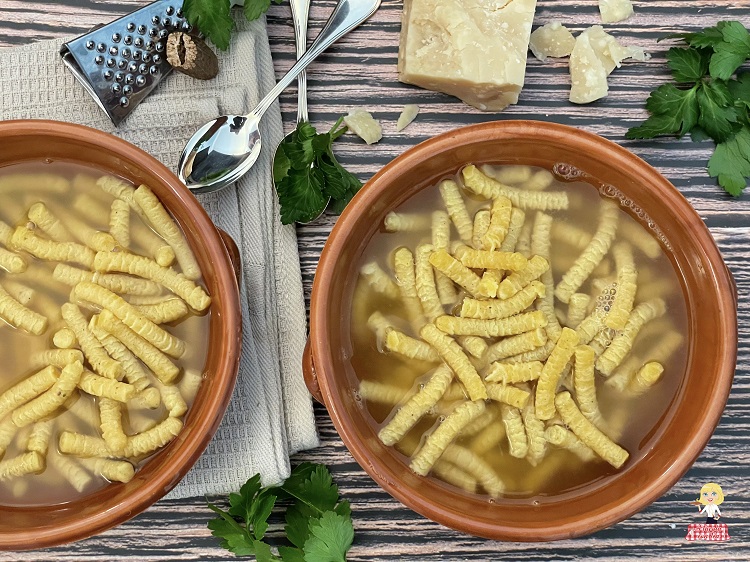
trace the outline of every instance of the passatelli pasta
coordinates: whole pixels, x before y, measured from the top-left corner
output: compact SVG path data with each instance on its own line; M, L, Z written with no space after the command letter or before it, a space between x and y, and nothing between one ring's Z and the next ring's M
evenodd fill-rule
M660 415L653 403L641 411L638 401L650 393L669 392L686 364L677 353L685 320L684 303L659 285L679 287L673 269L656 240L614 201L600 196L591 185L560 180L551 171L523 166L466 166L453 179L446 179L387 215L383 229L365 252L351 320L370 329L355 330L352 364L360 380L358 394L380 425L378 439L409 456L411 470L422 476L432 475L471 493L483 493L493 497L561 491L627 465ZM646 267L649 287L659 287L659 297L642 298L638 268Z
M150 189L71 164L53 163L48 174L33 173L25 163L0 170L0 200L23 193L23 207L14 203L0 207L0 302L0 343L5 365L0 377L0 503L63 503L113 482L128 482L150 455L174 439L197 392L206 355L207 310L212 300L201 283L200 269L182 231ZM398 297L399 289L393 281L383 289Z

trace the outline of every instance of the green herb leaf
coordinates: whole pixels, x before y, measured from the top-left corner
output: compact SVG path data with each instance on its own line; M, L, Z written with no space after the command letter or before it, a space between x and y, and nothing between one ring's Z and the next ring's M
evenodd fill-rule
M317 518L321 515L314 510L303 504L295 504L288 508L285 515L285 531L290 542L301 550L309 537L309 525L311 518Z
M310 526L311 536L305 544L304 551L304 562L345 562L347 553L353 541L354 531L351 520L344 517L332 511L328 511L319 519Z
M730 139L725 142L718 144L714 153L708 162L708 170L711 177L716 177L719 183L730 195L737 196L741 195L747 184L746 178L750 177L750 129L746 125Z
M710 76L716 79L728 80L737 69L743 64L750 52L738 49L733 46L728 46L718 50L712 55L709 67Z
M701 128L717 143L727 140L734 131L737 120L737 112L733 105L731 95L726 85L719 82L714 81L710 82L702 82L697 92L697 99L700 112L698 123Z
M290 224L294 222L309 222L316 218L325 210L328 200L323 194L323 175L321 171L313 167L309 167L305 169L290 169L289 173L276 186L281 208L280 213L282 224Z
M261 488L260 475L255 475L242 486L239 493L230 493L229 497L230 507L228 513L233 517L246 521L251 521L255 498Z
M306 222L312 220L322 213L330 198L332 211L340 213L349 201L362 185L356 177L342 167L333 154L332 145L335 139L346 131L346 127L340 127L342 121L340 118L328 133L318 134L313 126L306 122L299 123L296 130L283 141L277 150L273 173L279 199L282 223L287 224L295 221Z
M641 126L632 128L626 133L626 138L633 139L647 139L662 135L674 135L682 136L691 130L698 122L698 110L699 106L696 94L699 87L695 86L688 90L682 90L671 84L664 84L652 92L646 103L646 108L653 114Z
M207 506L219 516L207 524L213 535L221 539L221 546L237 555L255 555L257 562L343 562L352 543L354 532L350 515L350 507L348 501L339 501L338 489L325 466L304 463L294 469L288 480L279 486L261 488L259 475L254 476L241 487L240 492L230 494L230 509L225 511L210 503ZM286 516L288 537L294 546L280 546L276 555L269 544L261 540L268 527L268 518L278 498L294 502L287 508Z
M349 202L356 194L362 186L362 184L358 179L358 178L343 168L341 170L347 181L348 187L342 196L331 201L329 208L333 213L338 214L342 213L344 209Z
M250 555L255 553L255 547L254 542L248 531L236 522L232 516L209 502L208 507L213 511L219 515L219 517L209 521L207 526L212 531L212 535L221 539L221 546L237 555Z
M195 27L215 44L220 50L226 50L229 46L230 36L234 23L230 13L230 0L184 0L183 9L185 16L189 23Z
M750 55L750 33L739 21L727 21L717 24L717 28L721 33L723 41L713 44L714 55L712 55L709 70L711 77L717 79L728 80Z
M311 465L304 463L297 474L293 473L279 488L290 496L310 508L319 515L334 508L338 501L338 486L334 484L330 473L324 465Z
M270 6L271 2L270 0L245 0L244 5L244 15L249 22L260 18L264 14L265 14Z
M697 125L690 131L691 140L694 142L702 142L708 140L712 140L710 136Z
M272 553L270 545L266 543L258 540L254 541L256 561L259 562L279 562L281 559Z
M737 70L750 58L750 33L739 21L723 21L697 32L672 35L668 37L682 39L690 48L671 48L666 55L675 81L684 84L694 84L690 89L682 89L673 84L664 84L651 93L645 105L652 115L642 124L627 131L626 138L652 138L659 135L675 135L679 137L689 132L696 143L711 138L717 144L708 164L708 171L730 195L739 196L747 185L746 179L750 176L750 72L740 72L732 79Z
M689 46L696 48L713 48L713 46L723 41L723 35L721 31L718 27L708 27L699 32L692 33L672 34L667 36L666 39L683 39Z
M731 98L746 103L750 103L750 72L742 72L737 75L736 79L728 81L727 85Z
M702 49L672 47L668 51L666 57L674 78L678 82L688 82L693 83L699 80L707 73L711 54L710 50Z
M305 562L304 555L304 551L300 548L296 548L281 546L279 549L279 553L283 562Z

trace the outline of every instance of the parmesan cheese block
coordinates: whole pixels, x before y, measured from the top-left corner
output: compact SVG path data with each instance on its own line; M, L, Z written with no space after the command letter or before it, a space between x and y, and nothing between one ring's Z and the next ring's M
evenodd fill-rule
M577 38L569 61L571 81L570 101L574 103L588 103L606 96L608 92L607 76L627 58L633 58L643 61L648 60L649 56L640 47L630 47L619 44L615 38L605 32L601 26L593 26L581 33Z
M570 31L558 21L554 21L537 28L531 35L530 40L529 47L536 58L544 62L550 57L564 57L570 55L575 44L575 39Z
M632 16L634 12L632 4L630 0L599 0L599 9L601 17L602 23L613 23L623 21Z
M468 104L485 111L500 111L510 104L516 104L524 81L526 60L536 0L405 0L399 49L398 68L400 81L456 96Z

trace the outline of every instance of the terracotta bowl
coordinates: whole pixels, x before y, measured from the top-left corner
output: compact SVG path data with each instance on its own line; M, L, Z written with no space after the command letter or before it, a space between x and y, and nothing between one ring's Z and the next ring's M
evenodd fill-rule
M204 380L185 421L185 426L176 439L151 458L128 484L112 484L97 492L66 504L18 508L0 505L0 549L13 550L41 548L76 540L96 534L125 521L143 511L174 487L200 456L219 425L233 390L239 365L241 326L238 290L232 258L239 264L237 250L230 238L215 227L200 204L171 171L151 156L125 141L103 132L77 125L48 121L26 120L0 122L0 166L23 161L43 161L47 159L84 164L138 183L148 184L180 224L200 265L208 292L212 296L208 354L204 371Z
M358 463L386 491L416 512L454 529L487 538L518 541L547 541L585 535L627 518L664 494L688 470L708 441L722 414L732 384L737 348L736 293L734 282L706 226L684 197L651 166L623 148L596 135L562 125L530 121L503 121L467 127L435 137L404 153L377 173L351 202L335 226L322 253L312 291L310 337L305 360L306 378L312 393L325 404L342 439ZM529 500L507 499L489 503L485 497L471 496L411 473L401 454L380 444L368 413L355 398L356 379L347 358L351 356L350 307L360 256L388 212L419 191L456 172L467 163L518 163L550 168L557 163L567 163L616 188L626 205L646 212L660 228L674 266L682 282L688 311L688 358L686 375L658 428L650 436L643 456L616 475L565 494L564 500L551 498L535 506Z

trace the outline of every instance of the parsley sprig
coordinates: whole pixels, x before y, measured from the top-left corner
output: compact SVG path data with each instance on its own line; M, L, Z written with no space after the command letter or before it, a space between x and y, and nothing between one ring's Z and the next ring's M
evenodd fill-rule
M280 205L281 223L288 224L295 222L309 222L321 214L330 203L331 212L340 213L362 185L359 179L340 165L333 154L332 145L335 140L347 131L347 127L342 125L343 118L339 118L328 133L317 133L316 129L308 122L300 122L293 133L285 138L278 148L274 161L273 175Z
M708 163L708 171L730 195L739 196L746 187L750 171L750 72L737 72L750 57L750 32L738 21L721 21L716 26L706 28L698 32L672 35L668 39L681 39L688 47L671 47L667 53L667 60L676 84L669 83L660 86L652 92L645 105L651 115L643 124L628 131L626 137L630 139L647 139L662 135L675 135L679 137L689 133L694 141L712 139L717 145Z
M229 46L230 36L234 23L230 13L231 0L184 0L183 9L186 19L217 46L220 50L226 50ZM245 0L243 8L245 17L250 21L256 20L266 13L272 1L279 5L283 0Z
M241 487L240 492L229 494L230 509L225 511L209 502L208 507L220 516L207 523L213 535L221 539L221 546L239 556L254 555L258 562L345 562L347 553L352 544L354 533L349 502L339 499L338 489L326 467L318 464L304 463L295 468L288 479L282 485L262 488L259 475L254 476ZM291 500L291 505L287 508L285 532L292 546L280 546L276 555L269 544L263 540L269 526L268 520L277 500Z

